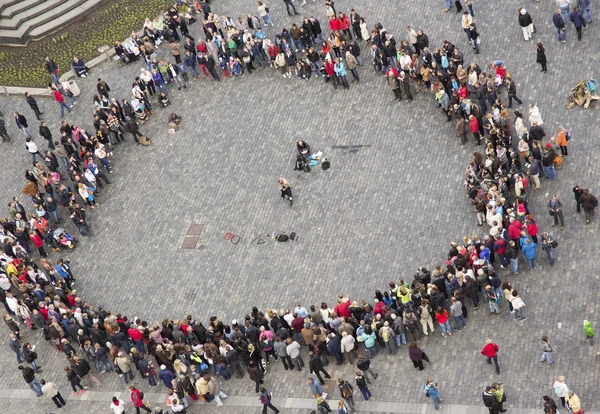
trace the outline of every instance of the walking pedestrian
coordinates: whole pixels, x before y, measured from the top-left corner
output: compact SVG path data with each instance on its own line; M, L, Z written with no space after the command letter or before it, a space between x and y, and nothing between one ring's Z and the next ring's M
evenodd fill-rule
M416 342L412 341L409 346L409 356L416 370L417 367L420 371L424 370L423 361L424 360L430 363L429 358L422 349L418 347Z
M548 414L557 414L558 412L558 408L554 400L545 394L542 398L543 398L543 408L545 413Z
M523 104L522 100L521 99L517 97L517 91L515 82L509 77L507 77L506 80L507 89L509 101L508 108L512 108L512 103L513 99L516 101L519 106Z
M311 392L315 398L322 396L324 391L320 382L316 382L312 377L308 377L307 382L308 385L311 391Z
M584 410L581 408L581 404L580 399L573 391L569 391L568 394L567 402L571 413L574 414L583 414Z
M592 21L591 9L590 8L591 0L577 0L577 6L581 11L583 15L583 11L587 11L587 15L588 23L591 23Z
M19 365L18 368L21 372L24 379L31 389L35 392L37 397L41 397L43 395L42 390L42 386L35 376L35 373L33 369L28 367L24 367L21 365Z
M111 409L113 410L114 414L124 414L125 410L124 404L125 406L125 404L123 400L121 400L115 396L112 397L112 402L110 406Z
M291 7L295 15L299 15L299 14L296 10L292 2L292 0L283 0L286 6L286 8L288 15L292 15L292 13L290 11L290 7Z
M103 80L100 78L98 78L96 87L98 92L101 96L105 96L107 99L111 99L109 97L110 88L108 84Z
M424 389L427 397L430 397L433 402L435 411L440 409L439 405L442 401L438 388L438 384L436 383L431 379L427 379L426 384L425 382Z
M486 340L486 344L481 352L487 359L487 364L492 364L492 358L495 365L496 371L499 376L500 372L500 368L498 362L497 353L499 349L498 345L494 343L491 339L487 338ZM515 293L513 290L513 294Z
M22 115L17 112L14 112L14 116L15 122L17 126L20 130L22 130L26 137L31 138L33 138L32 137L27 128L28 128L28 124L26 118Z
M361 392L365 401L368 401L372 396L367 384L368 381L365 375L364 377L361 371L357 371L356 373L355 382L357 386Z
M575 6L569 15L569 20L573 23L577 32L578 40L581 41L582 39L582 31L583 27L586 27L587 25L585 18L580 9L576 7Z
M554 363L552 359L552 356L553 348L549 342L548 338L545 334L541 339L541 347L542 353L541 362L547 361L548 365L552 365Z
M595 216L595 209L598 205L598 201L596 197L590 193L590 191L587 187L583 192L579 199L579 203L583 208L586 220L586 224L589 224L592 217Z
M558 39L560 43L566 43L566 32L565 21L561 15L561 9L557 9L554 15L553 16L553 23L557 31L557 33Z
M50 74L55 85L59 85L59 79L58 75L59 71L57 64L55 63L51 57L46 57L45 60L44 67L45 65L45 70Z
M41 390L44 396L51 398L57 407L57 408L61 408L66 405L66 402L60 393L56 384L51 382L47 382L43 379L39 382L42 386Z
M139 389L138 389L133 385L129 387L130 392L130 396L132 403L136 410L136 414L140 414L140 409L152 414L152 410L145 405L143 401L143 393L141 393Z
M51 91L55 100L59 105L60 109L60 118L64 117L64 109L67 109L68 113L72 112L70 106L67 105L64 101L64 97L59 89L52 88Z
M309 369L310 373L314 373L318 378L321 385L325 383L321 376L321 372L324 374L326 379L332 379L328 372L324 368L319 355L315 355L311 350L309 353Z
M36 156L39 156L43 161L44 157L43 155L39 150L32 138L27 137L29 138L26 138L26 147L29 153L31 154L32 158L32 162L35 166L36 160Z
M343 400L350 410L351 414L356 412L356 409L353 397L353 388L351 384L347 381L342 378L338 378L338 388L340 392L341 396Z
M471 32L470 27L473 22L473 18L472 17L469 13L468 11L464 11L461 20L462 27L467 37L468 43L470 44L472 43Z
M28 92L25 92L25 99L27 103L31 108L33 110L38 121L41 120L41 115L43 114L40 110L37 103L36 99Z
M377 379L378 375L379 374L375 373L371 367L371 363L369 359L362 354L358 355L357 363L357 367L364 375L366 382L370 384L369 373L374 378L372 379Z
M438 306L438 307L435 313L435 316L440 326L442 335L444 337L452 335L452 329L449 322L448 318L449 314L447 310L445 310L442 306Z
M564 376L559 376L553 385L554 391L555 393L560 399L563 407L569 412L571 411L567 403L567 399L569 392L569 387L565 384L564 380L565 380Z
M316 398L317 404L317 413L320 414L327 414L331 412L332 411L329 405L325 400L323 397L318 397Z
M523 34L525 41L529 41L532 36L534 32L534 26L533 21L531 17L527 12L525 8L518 8L519 13L518 20L519 24L522 29Z
M259 399L263 406L262 414L266 414L268 410L266 409L268 408L272 409L276 414L280 412L279 411L272 403L272 396L271 392L264 387L261 386L259 390L260 394L259 395Z

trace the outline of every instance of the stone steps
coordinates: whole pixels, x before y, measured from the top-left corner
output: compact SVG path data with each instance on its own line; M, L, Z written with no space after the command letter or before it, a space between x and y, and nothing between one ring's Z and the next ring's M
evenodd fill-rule
M74 22L83 17L94 9L102 4L104 0L86 0L84 1L77 1L81 4L73 8L62 14L56 13L57 17L50 21L34 28L29 34L30 40L39 40L61 29L69 24Z
M14 46L24 46L31 40L39 40L51 34L56 32L83 17L92 10L101 5L104 0L46 0L29 10L23 13L16 14L10 19L4 19L0 20L0 44ZM16 4L12 4L0 13L10 13L13 7L18 8ZM30 0L23 0L22 4Z
M31 26L30 22L35 18L51 12L51 11L67 1L68 0L46 0L41 2L41 3L35 0L26 0L4 10L0 16L0 30L16 30L25 23L29 26ZM20 9L15 9L18 7L23 7Z
M8 7L20 2L22 0L0 0L0 14L4 9L8 8Z

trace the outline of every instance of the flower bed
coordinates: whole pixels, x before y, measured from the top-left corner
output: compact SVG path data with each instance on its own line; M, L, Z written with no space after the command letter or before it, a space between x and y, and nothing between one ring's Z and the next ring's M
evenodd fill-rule
M44 69L44 60L46 56L51 56L58 65L61 73L67 72L74 56L82 57L85 62L99 56L98 47L102 45L113 46L115 41L121 41L128 37L132 31L140 31L146 17L155 17L172 5L173 0L122 0L114 3L108 7L92 13L90 17L75 23L64 30L38 42L32 42L24 48L5 48L0 53L0 85L27 87L46 87L51 78Z

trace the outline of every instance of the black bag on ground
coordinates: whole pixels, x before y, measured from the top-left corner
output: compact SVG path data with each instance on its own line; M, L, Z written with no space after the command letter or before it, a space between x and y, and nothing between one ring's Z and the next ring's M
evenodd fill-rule
M330 167L330 162L329 160L325 158L322 162L321 165L322 170L325 171L329 169Z

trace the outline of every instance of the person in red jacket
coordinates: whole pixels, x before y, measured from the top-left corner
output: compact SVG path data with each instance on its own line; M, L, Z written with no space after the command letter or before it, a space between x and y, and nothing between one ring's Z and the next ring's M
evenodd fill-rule
M145 352L144 340L142 332L138 329L136 325L132 325L128 330L128 334L131 339L134 343L135 346L139 352L142 356Z
M469 128L475 139L478 146L482 145L481 144L481 136L479 133L479 124L477 118L473 115L469 115Z
M328 58L325 62L324 66L325 72L327 76L325 79L326 81L331 80L333 85L334 89L337 89L337 84L334 67L334 64L330 58Z
M508 227L508 232L510 239L515 241L518 246L518 241L520 237L522 226L521 222L514 218L510 218L510 223Z
M349 309L351 302L349 298L344 298L340 297L337 301L337 305L334 309L334 312L336 312L338 316L346 318L350 318L351 317L351 313Z
M72 112L69 106L64 102L64 98L62 94L58 89L52 88L52 90L51 90L55 100L59 103L60 109L60 118L64 117L64 109L66 108L68 112Z
M494 250L498 255L500 259L501 266L503 269L507 267L508 263L504 255L508 247L508 244L506 240L498 235L494 236L495 241L494 242Z
M136 414L140 414L140 409L142 409L149 413L153 413L151 412L153 411L143 404L143 398L140 391L133 386L129 387L131 393L130 394L131 399L132 403L136 409Z
M349 18L345 14L340 12L338 15L338 19L340 23L340 30L342 30L349 40L353 40L350 29L350 22Z
M41 257L46 257L48 256L44 249L44 242L42 238L35 232L30 230L29 234L30 238L38 250Z
M526 218L525 223L527 232L535 243L538 244L538 240L537 236L538 232L538 227L532 215L527 215Z
M499 376L500 370L497 358L497 353L499 349L498 345L494 343L491 339L487 338L486 340L486 344L482 350L481 354L487 357L488 364L491 364L492 358L496 367L496 371Z
M340 20L332 16L329 21L330 29L332 32L339 31L341 28L341 24Z

